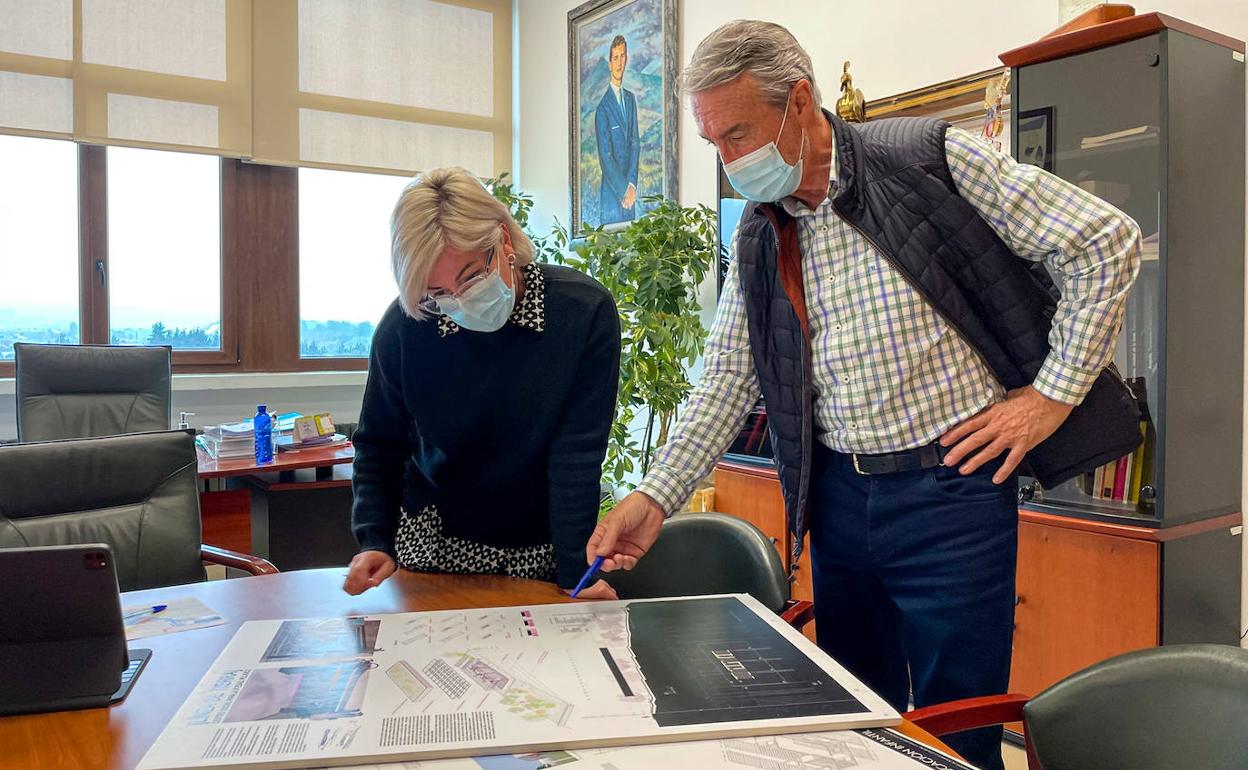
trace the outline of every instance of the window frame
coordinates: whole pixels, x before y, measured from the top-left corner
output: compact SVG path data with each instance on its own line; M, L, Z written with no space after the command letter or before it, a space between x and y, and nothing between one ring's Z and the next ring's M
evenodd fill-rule
M107 147L99 145L77 144L78 280L80 345L108 345L110 340L108 279L109 275L107 197ZM239 363L237 311L236 271L229 250L225 249L224 230L225 201L229 196L226 191L223 158L220 206L221 220L221 302L222 306L221 349L216 351L173 351L174 371L200 371L203 366L234 367ZM0 377L15 377L15 361L0 362ZM103 282L99 279L102 267Z
M368 370L369 357L301 357L300 348L298 168L252 163L233 158L220 158L220 243L222 308L221 351L173 351L173 373L284 373ZM107 146L78 144L78 281L80 345L109 345ZM0 361L0 378L15 377L15 362ZM103 265L105 282L101 285L97 263Z

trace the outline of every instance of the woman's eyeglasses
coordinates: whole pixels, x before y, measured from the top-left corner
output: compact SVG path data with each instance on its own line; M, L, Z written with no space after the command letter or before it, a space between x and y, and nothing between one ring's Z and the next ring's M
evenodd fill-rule
M441 291L427 296L419 303L420 309L428 313L436 315L445 315L457 309L461 298L488 278L495 257L496 249L491 248L486 257L484 267L474 272L468 277L452 292Z

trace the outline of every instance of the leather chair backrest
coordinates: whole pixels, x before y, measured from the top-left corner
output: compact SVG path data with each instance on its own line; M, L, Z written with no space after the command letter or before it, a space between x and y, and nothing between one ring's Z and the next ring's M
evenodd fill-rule
M781 612L789 598L788 580L775 545L757 528L745 520L718 513L689 513L676 515L664 522L659 538L633 570L607 573L604 577L622 599L737 593L749 594L773 611Z
M201 535L197 465L193 434L183 431L162 432L0 446L0 548L106 542L112 549L120 589L124 591L201 581L205 576L200 555Z
M1248 650L1222 645L1174 645L1120 655L1072 675L1033 698L1024 709L1027 729L1042 770L1177 770L1241 770L1248 767Z
M171 348L165 347L51 345L15 343L18 439L24 442L44 441L165 430L171 428Z

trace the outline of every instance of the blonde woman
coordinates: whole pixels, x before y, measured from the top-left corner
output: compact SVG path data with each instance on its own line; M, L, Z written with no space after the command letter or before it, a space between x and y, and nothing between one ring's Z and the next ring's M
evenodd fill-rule
M398 568L432 572L498 574L552 581L570 590L584 571L584 544L595 526L603 461L617 393L620 347L618 315L612 298L600 284L577 270L533 262L533 246L506 209L466 170L450 167L423 174L403 191L392 216L393 266L400 296L385 313L373 337L368 378L355 439L353 531L362 548L351 564L343 589L353 596L381 583ZM602 581L581 594L593 598L611 597L610 588Z

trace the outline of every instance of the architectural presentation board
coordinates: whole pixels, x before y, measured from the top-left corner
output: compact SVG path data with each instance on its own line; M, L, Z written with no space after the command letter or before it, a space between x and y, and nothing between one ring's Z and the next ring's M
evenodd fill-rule
M596 749L559 750L519 754L374 765L359 765L343 770L544 770L552 767L561 770L766 770L927 770L976 770L971 766L889 729L864 730L743 737L703 741Z
M736 595L292 620L252 621L242 626L158 738L139 766L141 770L188 768L286 768L377 763L888 726L900 722L896 712L809 641L748 595Z

